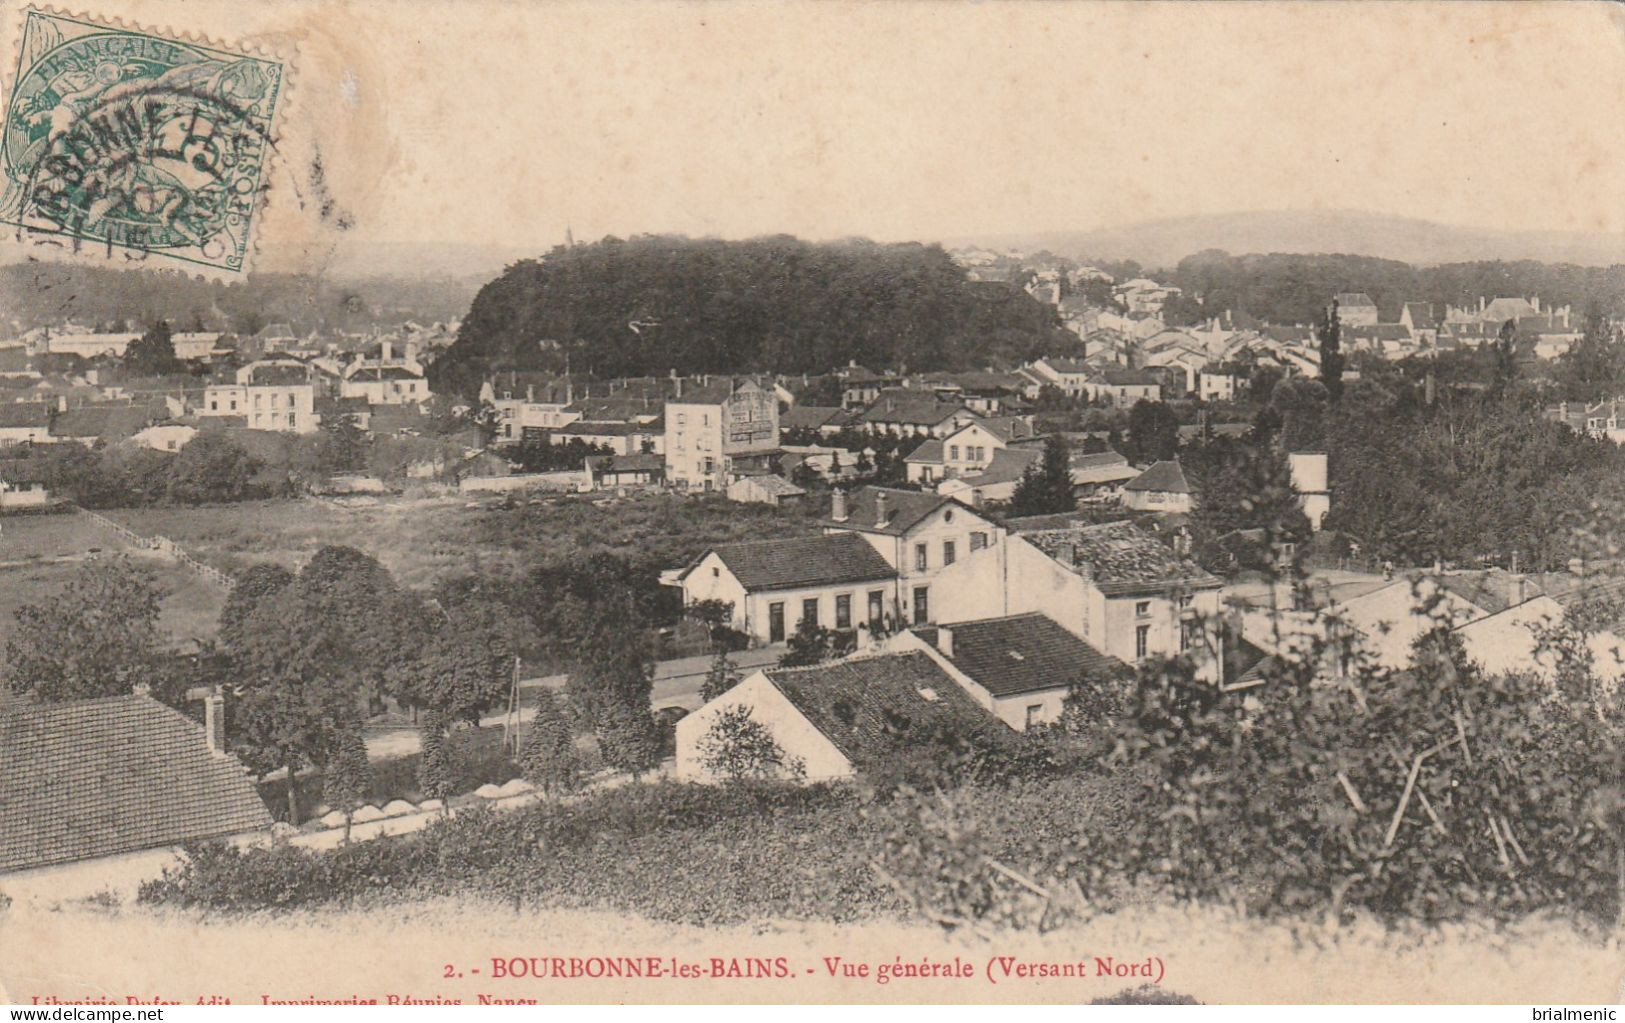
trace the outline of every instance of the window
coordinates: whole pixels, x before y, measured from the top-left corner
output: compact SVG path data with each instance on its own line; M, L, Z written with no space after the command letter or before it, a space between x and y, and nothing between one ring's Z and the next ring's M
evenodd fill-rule
M288 425L289 429L294 429L296 426L296 414L290 411L288 414Z
M1195 645L1198 625L1194 622L1187 621L1181 623L1180 648L1182 652L1190 650Z
M971 532L969 548L973 552L985 548L988 543L988 537L986 533L981 531Z
M235 412L237 409L237 401L234 399L230 401L230 411Z
M1136 627L1135 656L1136 660L1141 660L1147 657L1150 625L1140 625Z
M1026 707L1026 727L1031 728L1042 723L1043 719L1043 704L1034 704Z
M782 642L785 638L785 621L784 616L785 610L783 602L776 602L769 605L769 643Z
M1135 606L1135 611L1136 617L1148 617L1151 612L1151 602L1147 600L1143 601L1138 601Z
M677 418L677 425L681 427L686 425L686 413L678 413Z
M928 551L926 543L918 543L915 547L915 571L925 571L928 567Z
M210 411L218 411L219 407L219 403L217 399L210 399Z
M851 594L838 594L835 599L835 628L840 629L850 629L852 625L851 616Z
M802 617L801 626L819 626L819 601L817 597L804 599L802 603Z
M957 461L959 457L959 449L957 445L951 445L949 448L949 460L953 461Z
M948 540L943 542L943 566L952 565L956 559L956 545L954 541Z
M875 590L868 593L868 617L872 628L880 626L883 622L884 614L884 591Z
M720 568L715 566L712 569L712 578L720 578Z
M916 587L913 592L914 625L924 625L928 623L929 614L928 597L928 587Z

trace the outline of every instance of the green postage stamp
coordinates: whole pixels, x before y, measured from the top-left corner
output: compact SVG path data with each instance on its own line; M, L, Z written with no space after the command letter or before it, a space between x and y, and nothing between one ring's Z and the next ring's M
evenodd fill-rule
M0 219L16 239L135 261L153 257L228 276L243 274L251 260L255 223L267 184L267 166L275 147L275 112L286 83L281 60L199 44L181 35L170 36L36 9L26 9L14 74L5 84Z

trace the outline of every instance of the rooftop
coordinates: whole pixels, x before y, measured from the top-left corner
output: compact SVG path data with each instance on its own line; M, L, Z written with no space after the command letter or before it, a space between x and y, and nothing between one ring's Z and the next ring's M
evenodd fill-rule
M840 533L805 537L781 538L718 545L705 553L714 553L747 591L783 589L887 580L896 577L896 572L865 539L855 534ZM679 573L678 579L685 578L707 555L703 555Z
M11 704L0 709L0 802L0 873L88 859L269 828L271 819L245 770L234 757L209 751L202 728L179 712L145 696L132 695L44 704Z
M1194 492L1178 460L1163 460L1155 463L1138 476L1124 485L1124 489L1130 491L1149 491L1186 494Z
M943 631L951 634L951 655L944 653L955 666L997 698L1070 686L1085 679L1125 673L1130 669L1123 662L1099 651L1038 611L1025 614L913 630L941 651Z
M1201 589L1219 588L1223 583L1187 557L1178 554L1153 534L1132 522L1119 521L1087 526L1021 532L1020 537L1077 572L1088 571L1098 589L1109 596L1161 590L1173 586Z
M801 669L768 668L764 671L773 685L859 769L885 765L910 748L928 746L937 748L952 735L978 737L994 743L1011 741L1012 734L976 702L924 652L911 652L853 658Z
M933 493L911 490L866 486L852 492L848 496L846 520L840 521L825 517L820 524L847 530L883 533L889 535L903 535L944 504L959 504L950 498ZM884 523L880 519L879 501L883 494L885 499L886 516ZM972 509L964 508L965 513L976 514Z

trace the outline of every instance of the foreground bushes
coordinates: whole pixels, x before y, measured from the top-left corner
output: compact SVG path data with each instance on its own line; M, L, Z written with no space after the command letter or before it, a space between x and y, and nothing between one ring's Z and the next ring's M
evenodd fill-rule
M191 846L181 867L142 887L143 902L234 911L290 909L443 893L473 893L524 904L617 910L657 918L713 925L772 917L845 921L901 911L903 904L872 866L882 853L882 835L908 823L907 801L868 799L853 786L790 787L763 783L714 787L663 782L601 792L571 803L543 804L517 811L470 810L433 823L417 835L380 839L322 852L284 846L244 851L218 845ZM985 808L987 829L1004 840L997 852L1013 859L1037 836L1120 826L1129 811L1127 787L1114 778L1082 776L1005 787L981 786L959 790L966 804Z

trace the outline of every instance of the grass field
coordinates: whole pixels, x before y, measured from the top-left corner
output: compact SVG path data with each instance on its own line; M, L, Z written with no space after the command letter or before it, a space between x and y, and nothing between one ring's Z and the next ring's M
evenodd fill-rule
M91 558L124 555L151 571L161 596L160 628L177 644L213 636L224 594L186 569L149 551L132 549L115 533L99 526L86 516L71 514L10 516L0 520L0 665L5 661L4 645L14 626L14 612L21 605L39 602L57 591Z

